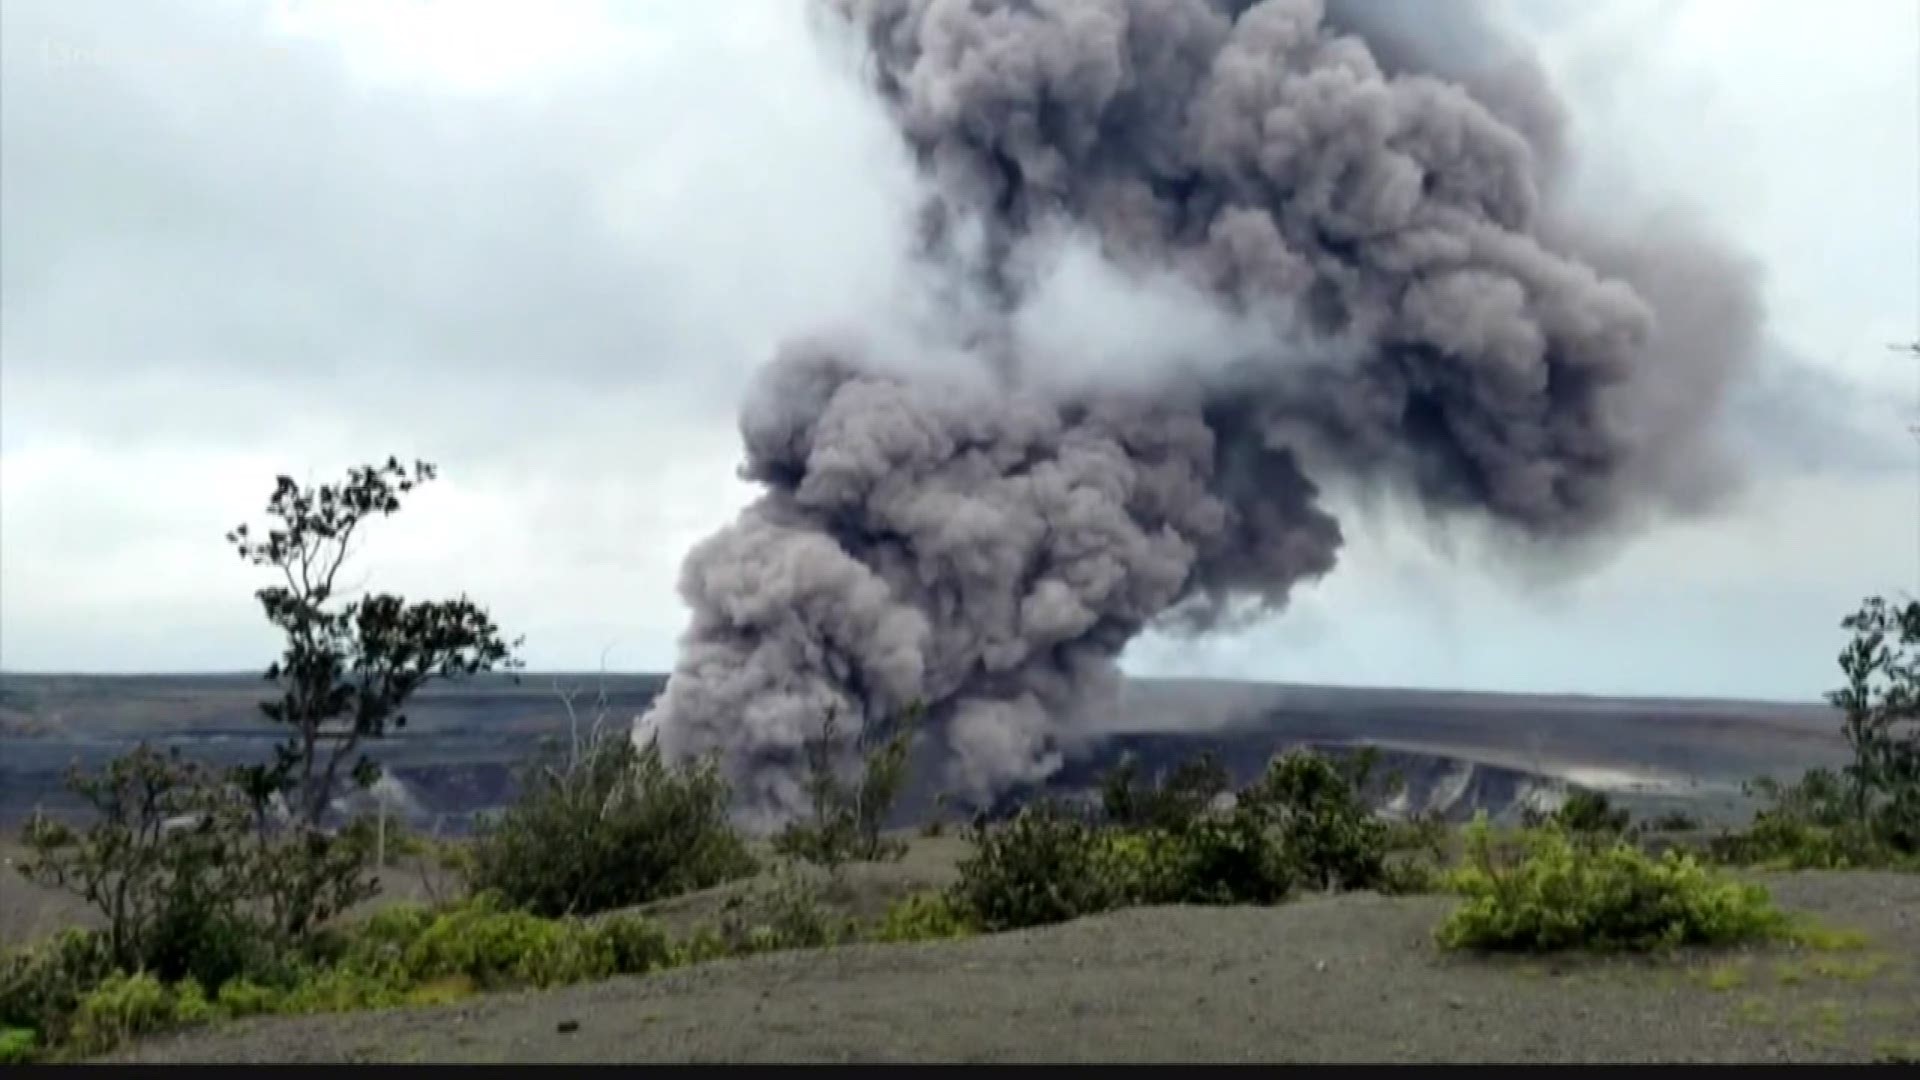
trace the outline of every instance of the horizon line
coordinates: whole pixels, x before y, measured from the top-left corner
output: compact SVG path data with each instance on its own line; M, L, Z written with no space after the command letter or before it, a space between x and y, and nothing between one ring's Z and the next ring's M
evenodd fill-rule
M1831 703L1821 698L1738 697L1715 694L1658 692L1623 693L1571 690L1507 690L1465 687L1283 681L1215 676L1127 676L1127 682L1154 683L1211 683L1283 689L1430 694L1449 694L1513 698L1531 697L1617 701L1746 704L1831 707ZM114 679L163 678L251 678L265 683L264 673L258 669L111 671L0 669L0 677ZM640 676L666 678L671 672L639 669L545 669L516 672L502 671L481 672L475 675L501 678ZM475 676L440 677L423 686L423 690Z

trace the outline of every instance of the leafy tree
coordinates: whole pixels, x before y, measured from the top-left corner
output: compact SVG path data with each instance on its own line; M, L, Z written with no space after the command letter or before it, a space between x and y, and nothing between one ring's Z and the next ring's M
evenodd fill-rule
M280 697L261 704L264 714L292 730L272 762L247 776L249 792L263 805L276 796L288 799L295 819L318 827L342 779L341 768L364 743L406 723L402 704L429 679L522 667L512 654L521 642L506 643L487 613L466 598L411 603L385 592L339 604L336 586L355 536L372 517L391 515L401 507L401 497L437 475L434 466L417 460L410 472L391 456L384 465L352 468L345 483L303 486L281 475L265 511L274 522L262 541L244 523L226 535L244 561L279 571L282 581L255 593L269 621L286 635L285 652L267 669L265 678L280 685ZM372 762L362 754L352 766L351 778L365 786L378 776Z
M1838 659L1847 684L1827 696L1843 716L1843 730L1854 759L1844 770L1852 814L1858 823L1875 827L1885 840L1910 851L1920 847L1920 600L1895 606L1875 596L1841 622L1854 635Z
M1384 880L1388 828L1359 797L1378 759L1369 748L1338 762L1308 751L1293 751L1274 758L1263 776L1239 794L1236 812L1250 815L1279 839L1300 882L1313 888L1350 890L1374 888Z
M19 868L24 877L44 886L66 890L89 902L103 914L106 947L113 964L125 970L151 969L173 979L212 962L221 938L230 943L251 936L234 925L238 904L256 892L257 880L248 861L230 849L249 826L246 805L210 771L171 752L164 754L144 746L113 761L99 774L71 773L68 785L94 809L94 820L83 831L44 817L29 821L21 837L31 853Z

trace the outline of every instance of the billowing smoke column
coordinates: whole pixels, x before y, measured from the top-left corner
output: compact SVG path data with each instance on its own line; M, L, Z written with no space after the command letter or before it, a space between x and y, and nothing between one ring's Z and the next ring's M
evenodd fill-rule
M979 796L1045 774L1112 709L1119 650L1151 623L1197 629L1284 605L1293 586L1334 568L1343 532L1320 502L1321 484L1352 484L1506 524L1516 534L1548 542L1592 535L1710 495L1715 476L1702 432L1752 343L1758 312L1743 266L1675 226L1647 238L1574 220L1553 197L1567 157L1561 112L1537 66L1462 3L1181 0L829 0L870 47L872 80L930 182L921 255L957 286L962 361L945 372L863 356L860 342L794 342L764 370L742 417L747 476L766 490L735 522L689 554L680 586L695 615L667 689L638 727L675 756L719 751L747 809L775 818L803 804L793 753L831 711L852 726L924 702L955 788ZM1037 253L1064 235L1090 236L1115 265L1180 278L1218 309L1269 326L1270 343L1226 364L1057 378L1019 332Z

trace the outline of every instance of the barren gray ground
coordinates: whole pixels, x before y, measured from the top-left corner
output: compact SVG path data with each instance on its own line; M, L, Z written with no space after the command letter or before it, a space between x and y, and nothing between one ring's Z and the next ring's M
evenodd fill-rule
M1857 953L1806 953L1781 948L1658 959L1493 960L1442 954L1430 933L1451 902L1441 898L1388 899L1364 894L1302 901L1271 909L1168 908L1130 911L1041 930L935 944L857 947L759 957L557 991L491 996L435 1009L254 1021L166 1037L129 1049L126 1061L194 1061L1247 1060L1857 1060L1920 1052L1920 875L1849 873L1765 875L1781 905L1869 935L1869 947Z

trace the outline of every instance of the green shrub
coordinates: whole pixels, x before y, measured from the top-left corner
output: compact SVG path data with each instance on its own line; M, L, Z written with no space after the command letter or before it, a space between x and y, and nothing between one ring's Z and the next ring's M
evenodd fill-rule
M1898 855L1881 845L1865 830L1851 825L1828 827L1761 815L1745 832L1728 833L1708 841L1709 857L1723 864L1779 870L1839 870L1880 867L1898 864Z
M493 894L482 894L471 902L440 914L406 947L403 963L406 975L413 980L424 981L455 975L466 976L482 989L512 985L524 981L520 972L525 959L537 950L550 948L549 939L559 932L559 923L524 911L505 908Z
M282 994L276 989L258 984L245 977L228 982L221 986L215 997L215 1006L219 1013L225 1016L237 1018L274 1013L280 1010Z
M0 1027L35 1030L43 1044L52 1045L64 1041L80 1002L115 971L111 947L105 936L93 931L67 930L33 947L0 955Z
M158 1030L174 1022L174 1001L169 989L150 973L130 974L115 973L80 1000L67 1040L74 1051L84 1054L104 1052L134 1037Z
M1409 896L1429 894L1444 891L1447 886L1447 873L1438 864L1416 856L1388 860L1375 890L1386 896Z
M1246 816L1279 845L1293 881L1309 888L1358 890L1378 888L1384 879L1389 829L1361 800L1360 792L1373 758L1364 754L1352 762L1337 763L1312 752L1294 751L1276 758L1261 779L1238 795L1234 813Z
M249 860L233 856L249 826L243 801L211 771L172 752L163 753L143 745L93 774L73 769L66 784L95 810L94 821L82 830L43 817L28 821L21 838L30 853L18 869L30 882L76 894L100 911L105 920L104 939L114 965L124 970L151 970L170 980L190 973L220 979L234 973L217 969L235 962L260 934L240 925L242 904L255 893Z
M550 919L504 907L496 895L487 894L439 913L423 924L415 912L395 919L364 937L341 967L352 971L381 974L404 990L431 983L464 980L479 989L519 986L547 987L643 972L665 965L672 956L666 935L656 924L637 916L615 916L594 923L572 918Z
M280 830L264 819L236 773L225 774L143 745L92 774L74 770L67 783L96 813L84 830L40 818L29 822L22 837L31 854L19 869L31 881L78 895L102 913L104 938L115 966L124 971L146 971L167 982L191 977L208 987L279 963L340 912L372 894L375 884L366 872L367 853L349 841L302 828Z
M269 1011L278 1014L326 1013L391 1008L407 1003L407 986L403 983L345 967L327 967L302 972L289 987L272 997Z
M1415 881L1415 872L1389 873L1386 860L1390 829L1362 801L1359 793L1375 758L1367 753L1339 763L1308 751L1277 756L1261 778L1236 794L1230 810L1212 808L1225 776L1208 758L1176 771L1158 785L1144 784L1126 761L1103 782L1101 825L1049 802L1032 806L997 828L975 823L973 856L963 862L952 900L984 929L996 930L1061 921L1129 905L1172 903L1227 904L1279 902L1300 884L1320 889L1390 888Z
M1440 891L1444 886L1447 842L1450 832L1447 822L1436 813L1420 813L1405 819L1387 821L1384 842L1386 853L1381 880L1374 886L1378 891L1390 895L1414 895Z
M1203 834L1212 827L1209 823L1194 823L1178 834L1160 829L1124 830L1116 828L1097 829L1092 836L1091 873L1110 890L1119 905L1180 903L1198 899L1190 896L1189 882L1194 873L1192 851L1205 845Z
M718 929L710 926L701 926L685 939L674 944L671 955L670 965L675 967L701 963L734 955L736 951Z
M774 883L764 903L769 915L767 926L772 932L773 947L787 949L828 947L846 935L844 926L836 924L825 907L822 887L791 866L781 866L776 871Z
M476 891L496 891L514 905L543 916L588 915L709 887L753 872L755 863L728 817L729 792L712 761L681 768L665 763L656 744L638 749L623 732L595 737L571 763L544 762L526 773L521 799L498 820L485 824L471 847L471 883Z
M0 1026L0 1065L29 1063L37 1059L39 1046L37 1033L33 1029L13 1027Z
M1280 833L1257 806L1242 803L1226 816L1200 819L1177 836L1175 844L1155 850L1153 886L1135 896L1138 903L1269 904L1283 900L1295 885L1298 868Z
M968 914L956 905L949 895L942 893L910 895L891 903L873 935L876 940L891 943L952 939L969 936L975 932Z
M1010 820L995 827L976 821L971 830L974 851L959 865L960 877L952 893L955 905L968 912L982 929L996 931L1055 923L1123 906L1130 899L1102 864L1098 830L1085 819L1050 801L1026 806Z
M220 1014L216 1004L208 998L204 989L197 980L189 978L173 987L173 1020L182 1025L204 1024L218 1018Z
M658 923L636 916L622 915L608 918L596 924L595 931L604 938L611 953L615 972L622 974L638 974L668 966L672 963L671 939Z
M1467 829L1468 864L1451 875L1450 885L1466 899L1439 927L1437 936L1446 947L1488 950L1645 949L1697 944L1718 945L1770 937L1785 931L1786 924L1763 888L1718 878L1685 854L1669 850L1656 860L1624 841L1606 845L1576 844L1563 829L1551 826L1525 834L1523 856L1511 866L1496 858L1487 821L1482 815Z
M1860 821L1852 801L1858 795L1836 772L1814 768L1790 785L1763 776L1747 785L1747 792L1767 800L1747 829L1717 836L1708 843L1709 856L1720 863L1776 869L1808 869L1839 870L1859 868L1920 869L1920 849L1904 851L1888 838L1900 835L1888 822ZM1897 812L1897 796L1880 805L1880 813Z
M1437 813L1423 812L1405 818L1385 821L1384 849L1390 853L1419 853L1439 858L1449 834L1448 822Z

